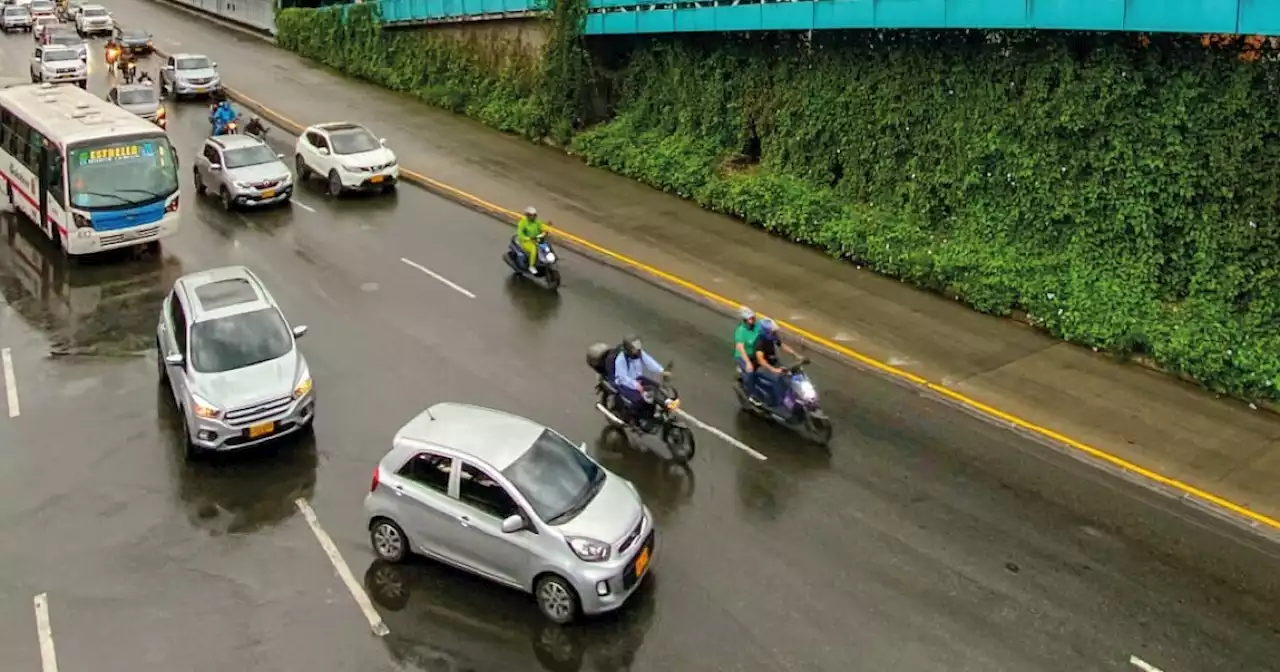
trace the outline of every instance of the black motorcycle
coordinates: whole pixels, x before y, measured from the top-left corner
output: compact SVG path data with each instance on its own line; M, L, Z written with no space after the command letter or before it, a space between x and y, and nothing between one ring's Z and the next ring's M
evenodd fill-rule
M527 255L515 236L511 238L508 249L503 258L508 265L514 272L544 285L549 289L553 291L557 290L561 283L561 277L558 268L558 258L547 238L546 232L537 236L535 252L537 256L534 272L530 272Z
M258 116L251 116L244 129L244 134L256 137L265 142L267 139L268 129Z
M673 363L668 363L662 380L646 387L644 397L646 404L642 409L636 407L619 394L612 381L612 365L619 349L603 343L597 343L588 348L587 363L598 376L596 387L597 402L595 407L614 425L644 435L658 435L670 452L672 461L679 465L685 465L693 458L696 448L693 434L679 413L680 403L679 393L670 383L670 373Z

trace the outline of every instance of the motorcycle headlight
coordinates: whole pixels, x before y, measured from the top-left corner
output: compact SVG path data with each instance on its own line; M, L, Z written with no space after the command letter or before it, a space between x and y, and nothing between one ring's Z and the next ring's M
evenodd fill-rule
M162 106L157 109L157 114L156 112L157 119L164 119L167 113L165 107Z
M549 252L545 254L545 259L547 263L554 263L556 260L556 256L553 252Z
M797 388L800 398L806 401L810 401L817 397L816 391L812 383L806 379L797 383Z
M580 559L590 562L600 562L608 559L610 555L611 550L609 545L601 541L584 537L567 537L566 540L569 546Z
M666 402L666 406L668 410L678 410L680 406L680 399L671 399Z

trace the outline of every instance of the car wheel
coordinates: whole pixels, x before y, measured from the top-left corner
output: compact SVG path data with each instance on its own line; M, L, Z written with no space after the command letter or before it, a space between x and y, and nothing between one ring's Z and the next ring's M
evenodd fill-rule
M220 198L222 207L225 211L230 212L234 210L235 205L226 187L222 187L220 190Z
M194 442L191 435L190 429L185 410L179 407L178 411L181 415L181 438L183 443L184 457L188 462L193 462L198 460L203 456L203 452Z
M167 388L169 385L169 376L164 354L158 338L156 342L157 364L157 380L160 385Z
M384 194L393 194L396 190L396 183L390 182L382 186L381 191Z
M377 557L385 562L392 563L402 562L409 554L409 543L402 529L394 522L385 518L378 518L371 527L370 534L371 545Z
M328 176L327 187L327 192L330 196L337 197L342 196L343 188L341 179L336 170L331 170Z
M300 154L296 154L295 157L295 168L298 180L301 181L307 181L311 176L311 171Z
M194 185L197 195L205 195L207 192L207 187L202 181L201 177L197 169L193 169L193 177Z
M535 596L539 609L546 618L557 624L565 625L571 622L576 618L579 608L579 599L576 592L569 583L557 575L546 575L539 579L535 587Z

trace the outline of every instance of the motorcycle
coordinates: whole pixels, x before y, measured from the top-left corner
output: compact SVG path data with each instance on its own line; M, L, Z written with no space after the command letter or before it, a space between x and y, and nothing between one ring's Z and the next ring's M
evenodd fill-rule
M833 429L829 418L821 408L818 394L811 380L803 369L810 361L806 358L785 368L785 388L778 406L770 406L754 397L745 389L742 372L737 372L735 392L743 409L796 431L818 445L826 446L832 437Z
M246 125L245 130L245 134L253 136L265 142L267 139L268 129L262 122L260 118L256 116L252 116Z
M610 367L612 360L616 357L617 349L601 342L588 347L587 363L598 376L595 390L597 397L596 408L615 426L641 434L659 436L670 452L672 461L679 466L687 465L697 451L692 431L679 415L680 399L678 391L669 384L672 363L668 364L661 383L645 391L645 401L655 410L651 416L642 417L637 410L619 394L612 382Z
M116 72L117 64L121 54L120 48L110 45L106 49L104 55L104 59L108 67L108 72L113 74Z
M131 84L135 82L137 70L137 66L135 62L131 60L124 60L120 65L120 70L124 84Z
M557 290L561 282L561 278L558 268L558 258L547 239L547 233L541 233L536 240L537 262L535 266L536 273L530 273L526 252L519 244L517 237L513 236L510 241L509 247L503 258L512 269L516 273L543 284L549 289L553 291Z

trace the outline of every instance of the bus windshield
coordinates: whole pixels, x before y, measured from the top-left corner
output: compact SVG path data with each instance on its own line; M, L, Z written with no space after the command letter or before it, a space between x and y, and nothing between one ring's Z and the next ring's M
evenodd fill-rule
M70 187L70 206L83 209L112 209L144 204L163 199L177 192L179 184L174 152L167 138L163 135L123 141L100 140L90 144L73 147L68 153L68 176Z

